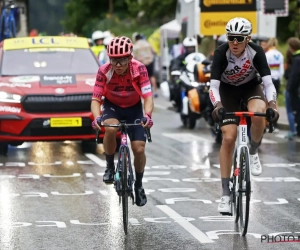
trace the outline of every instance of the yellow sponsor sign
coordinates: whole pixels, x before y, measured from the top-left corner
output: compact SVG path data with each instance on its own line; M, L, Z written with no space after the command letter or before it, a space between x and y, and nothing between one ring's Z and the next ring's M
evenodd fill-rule
M243 5L248 4L252 4L252 0L203 0L203 5L207 7L210 7L214 5L239 5L237 4Z
M75 117L71 118L51 118L50 121L50 127L81 127L82 125L82 118L80 117Z
M6 50L29 49L34 48L84 48L88 49L89 47L88 41L87 38L79 37L69 37L49 36L45 36L43 37L31 37L15 38L5 39L4 42L3 49Z
M252 29L253 27L252 33L257 33L257 16L256 11L251 11L247 12L204 12L200 13L200 27L201 27L200 31L201 35L207 36L220 35L225 34L226 32L225 28L228 21L233 18L238 17L242 17L248 20L252 23Z

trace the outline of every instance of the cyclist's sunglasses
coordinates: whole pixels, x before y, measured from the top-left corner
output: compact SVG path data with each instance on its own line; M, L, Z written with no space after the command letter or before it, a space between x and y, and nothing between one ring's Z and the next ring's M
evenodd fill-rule
M247 37L247 36L230 35L228 35L227 38L229 42L234 42L236 39L237 43L243 43Z
M115 66L119 63L122 67L123 66L127 65L129 61L129 57L123 57L121 58L110 58L110 63L114 66Z

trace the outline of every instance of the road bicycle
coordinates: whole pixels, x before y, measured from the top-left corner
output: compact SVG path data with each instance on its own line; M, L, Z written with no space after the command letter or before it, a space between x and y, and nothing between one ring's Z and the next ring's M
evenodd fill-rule
M219 109L219 117L222 117L222 120L228 117L239 117L238 136L236 145L233 157L233 168L232 175L230 181L230 195L231 213L221 213L224 215L235 216L235 223L239 223L239 229L242 236L246 236L249 222L250 201L251 197L251 180L250 167L248 142L247 133L247 125L246 118L256 116L265 117L268 121L274 116L273 109L267 109L266 113L254 112L227 112L223 109ZM269 133L272 133L274 130L274 124L269 121ZM245 201L245 205L243 204Z
M128 232L128 197L132 198L132 205L134 205L133 185L135 180L134 178L130 154L130 150L128 146L127 139L127 128L133 126L141 126L141 123L127 124L125 120L121 120L119 124L102 124L101 118L98 122L99 127L112 127L119 128L121 132L121 143L118 154L118 162L115 171L114 186L119 197L119 204L122 203L123 219L123 226L126 236ZM148 142L152 142L150 130L149 128L145 128L146 133ZM96 142L98 145L100 141L99 138L99 130L96 133ZM136 120L141 121L145 124L147 120L143 118Z

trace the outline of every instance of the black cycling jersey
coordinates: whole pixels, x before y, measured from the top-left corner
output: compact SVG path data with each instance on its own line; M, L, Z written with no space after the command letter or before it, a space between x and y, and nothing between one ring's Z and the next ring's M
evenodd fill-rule
M254 43L249 42L246 47L244 53L239 57L234 56L230 51L228 43L222 45L218 47L215 51L212 65L211 76L210 95L212 103L214 104L220 100L219 89L220 83L229 84L237 86L243 84L245 84L257 77L257 71L261 77L266 91L265 95L266 95L268 101L276 100L276 91L272 81L270 69L264 52L262 48Z

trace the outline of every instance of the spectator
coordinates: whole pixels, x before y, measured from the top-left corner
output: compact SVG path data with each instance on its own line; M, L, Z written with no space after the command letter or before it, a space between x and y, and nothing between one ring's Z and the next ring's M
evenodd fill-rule
M261 38L259 39L260 45L263 49L265 52L266 53L268 49L267 44L268 46L268 39L266 38Z
M275 38L271 38L268 40L267 47L266 45L267 50L266 55L267 61L271 70L271 74L273 82L274 85L277 93L277 98L278 96L280 87L280 83L282 76L283 78L284 70L284 57L281 52L277 50L278 42L279 41Z
M285 103L288 121L289 123L290 130L285 137L286 138L290 140L296 135L297 135L295 123L295 118L291 104L290 96L288 91L286 89L285 91ZM287 50L286 57L285 67L284 78L288 81L291 69L292 58L293 56L292 52L289 50Z
M300 65L300 41L297 37L292 37L288 39L288 43L289 49L292 52L293 56L291 66L290 73L287 85L287 90L289 93L291 100L291 105L292 109L296 112L295 115L295 121L297 125L296 130L298 138L300 135L300 99L299 94L300 88L300 69L299 71Z
M155 98L158 97L157 91L157 87L156 78L154 75L154 68L155 56L154 51L152 47L148 41L144 39L142 35L138 33L139 34L135 34L134 41L133 52L134 58L142 63L146 66L150 80L152 85L154 96Z
M36 29L32 29L29 34L29 37L35 37L39 35L38 30Z

